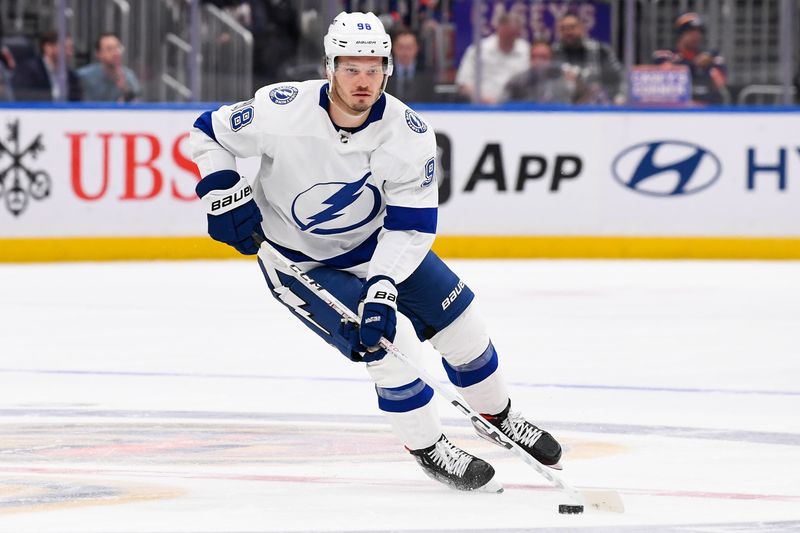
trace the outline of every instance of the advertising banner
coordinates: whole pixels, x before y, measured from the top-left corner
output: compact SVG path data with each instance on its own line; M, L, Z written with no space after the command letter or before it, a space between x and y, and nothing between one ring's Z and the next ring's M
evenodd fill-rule
M420 115L437 133L439 156L436 175L440 196L439 226L440 244L450 237L530 237L545 238L692 237L800 239L800 147L794 135L800 128L800 112L709 112L581 111L453 110L420 108ZM188 132L199 110L28 109L0 109L0 248L18 239L111 238L194 238L206 240L206 213L193 191L200 176L190 158ZM258 169L259 159L240 160L241 173L251 179Z
M443 234L707 236L800 236L800 184L793 183L800 174L800 145L791 139L800 126L800 113L746 113L576 112L542 113L520 112L450 113L422 111L422 116L432 123L440 137L447 137L449 169L446 198L440 209L440 229Z
M638 65L633 66L629 74L629 103L635 105L643 104L668 105L686 105L690 102L692 89L691 74L687 65Z
M198 112L55 109L2 109L0 124L0 237L156 236L205 234L205 213L193 190L200 176L189 153L188 131Z

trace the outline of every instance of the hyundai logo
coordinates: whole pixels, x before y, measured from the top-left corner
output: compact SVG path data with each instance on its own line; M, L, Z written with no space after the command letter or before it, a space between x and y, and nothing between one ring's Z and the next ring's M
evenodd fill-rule
M653 196L677 196L697 193L711 186L721 175L721 164L716 155L701 146L681 141L655 141L635 145L621 152L612 163L612 172L616 180L624 186L636 192Z

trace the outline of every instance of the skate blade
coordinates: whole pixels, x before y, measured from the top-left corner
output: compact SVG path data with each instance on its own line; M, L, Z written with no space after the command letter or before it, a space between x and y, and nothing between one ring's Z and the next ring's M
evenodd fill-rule
M563 470L563 467L560 461L552 465L544 465L547 466L549 468L560 471Z
M477 492L494 493L501 493L505 490L502 485L494 479L492 479L481 487L475 490Z

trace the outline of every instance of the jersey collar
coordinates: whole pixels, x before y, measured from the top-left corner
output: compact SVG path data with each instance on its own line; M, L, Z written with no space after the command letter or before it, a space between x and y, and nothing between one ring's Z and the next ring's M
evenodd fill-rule
M330 117L329 111L330 103L328 95L328 90L329 84L325 83L320 90L319 104L325 111L329 119L337 131L343 130L352 134L360 131L364 129L372 123L382 119L386 105L386 97L383 93L371 108L366 120L363 124L355 128L346 128L336 125Z

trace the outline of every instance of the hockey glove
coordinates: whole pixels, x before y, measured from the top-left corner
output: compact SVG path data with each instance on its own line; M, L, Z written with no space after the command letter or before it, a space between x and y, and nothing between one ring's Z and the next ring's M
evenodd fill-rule
M253 199L252 190L246 179L241 177L234 170L223 170L208 175L199 182L196 188L196 193L204 202L207 208L208 232L213 239L231 246L241 253L247 255L257 254L258 248L251 236L254 231L266 239L261 226L262 216Z
M361 343L367 350L375 355L382 351L381 357L385 354L385 350L379 348L380 338L384 337L391 342L395 340L396 328L397 290L392 280L385 276L375 276L366 282L361 292L360 319L360 326L359 330Z
M358 362L370 362L382 359L386 354L385 350L380 350L377 352L368 352L366 347L362 344L360 338L359 325L348 321L341 321L338 334L344 338L345 342L344 346L339 348L351 361Z

